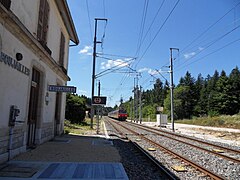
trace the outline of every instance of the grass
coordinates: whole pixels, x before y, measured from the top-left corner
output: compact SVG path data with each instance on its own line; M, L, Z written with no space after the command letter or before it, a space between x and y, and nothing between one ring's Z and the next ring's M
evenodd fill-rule
M91 120L90 118L86 118L85 121L78 124L70 124L72 123L68 120L65 120L64 125L64 130L65 134L75 134L84 135L90 132L96 131L94 130L96 129L91 129L90 124L91 124ZM94 120L93 125L93 127L96 127L96 123Z
M231 128L240 129L240 115L238 114L239 115L234 115L232 116L228 115L224 115L213 117L206 117L196 118L189 120L183 119L185 120L178 120L174 122L178 123L189 124L205 126L222 127L227 128Z

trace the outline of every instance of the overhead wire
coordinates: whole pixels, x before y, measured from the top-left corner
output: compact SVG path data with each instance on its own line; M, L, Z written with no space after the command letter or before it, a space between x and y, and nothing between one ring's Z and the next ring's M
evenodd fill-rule
M148 4L148 2L150 1L146 0L144 2L143 12L142 14L142 18L141 22L139 35L138 39L137 48L135 55L135 56L139 56L138 55L140 49L140 46L142 39L143 34L145 26L145 22L147 14Z
M138 41L138 45L137 50L135 54L135 56L139 56L138 55L140 51L140 47L141 49L142 44L147 36L156 19L165 1L166 0L163 0L160 6L157 11L157 12L154 17L148 29L143 38L142 38L144 30L146 16L147 12L147 8L148 4L146 6L146 0L145 2L143 12L142 21L140 29L140 33ZM177 5L175 5L174 10L176 6ZM170 12L170 13L171 14L173 11ZM163 25L164 25L166 21L165 21ZM167 19L169 18L168 16ZM125 77L126 79L126 76Z
M232 9L236 8L240 3L238 3L235 7L230 10L222 16L214 23L211 25L204 31L192 41L191 42L191 43L186 46L185 46L183 50L181 50L181 53L184 49L185 50L195 42L198 40L211 29L220 21L228 14L232 11ZM188 66L193 63L202 59L205 58L205 57L217 52L226 47L230 45L239 41L240 39L238 39L236 40L231 42L216 50L196 60L195 61L188 64L185 66ZM235 28L229 32L225 34L217 39L216 39L208 44L207 43L207 47L209 47L226 36L233 31L238 28L240 27L237 27ZM136 66L137 66L140 61L146 53L146 51L149 49L150 45L151 47L152 41L144 52L140 59L137 63ZM153 40L157 37L155 36L159 34L158 33L155 35ZM144 41L145 35L144 37L142 42ZM166 65L161 66L163 67ZM183 68L182 66L181 70ZM179 70L178 68L177 70Z
M169 19L171 15L174 11L180 1L181 0L178 0L175 4L174 6L166 18L163 23L160 27L152 40L147 47L142 55L138 60L136 63L135 68L136 68L139 63L145 55L146 53L149 49L156 38L166 23L168 19Z
M143 11L142 22L141 24L139 37L138 42L137 50L135 54L135 56L139 56L138 55L140 51L141 46L149 32L155 21L165 1L166 0L163 0L154 17L154 18L151 23L148 29L143 38L142 38L144 30L146 15L146 8L147 10L146 0L145 2ZM175 4L173 8L165 20L162 25L153 39L150 43L150 44L147 49L141 57L140 60L142 59L146 52L150 47L152 43L155 39L167 21L170 16L173 12L180 0L178 0L176 4ZM139 62L139 60L135 67L136 70L136 67Z
M165 1L166 0L163 0L154 17L151 23L144 36L143 39L140 44L138 50L137 48L137 52L140 51L140 49L145 40L147 36L150 31L150 30L152 27L161 9L162 8ZM139 53L135 53L137 54Z
M229 10L223 15L212 24L208 27L201 33L195 38L187 45L181 50L180 51L183 55L185 51L186 52L191 45L198 40L210 30L218 23L227 15L233 10L237 8L236 7L240 5L240 2L237 4ZM163 65L160 69L168 65L170 63L166 62L167 63ZM239 21L237 20L233 21L235 22ZM196 46L198 45L194 46L194 47L198 47ZM197 55L196 53L195 56Z
M103 47L105 35L106 33L107 21L105 21L104 29L103 34L101 40L101 47L103 53Z
M135 57L129 56L119 55L113 54L101 53L97 53L95 54L100 55L111 56L115 57L128 58L135 59Z
M90 16L89 9L88 0L86 0L87 11L89 24L90 30L90 34L92 39L93 38L93 34L91 25Z
M145 24L145 20L147 15L148 4L149 0L145 0L144 3L142 15L142 18L140 28L138 40L137 49L139 48L139 45L141 41L144 29ZM116 89L114 93L115 96L115 94L117 91L117 90L125 81L126 80L129 73L130 72L126 72L120 81L119 85ZM138 49L135 54L136 57L137 53Z
M189 44L183 48L184 49L180 51L183 55L185 51L186 52L189 51L189 47L195 42L198 40L204 35L218 23L232 11L237 8L240 4L240 2L233 7L229 10L223 15L213 23L201 33ZM198 47L200 47L204 48L201 50L198 48L200 50L198 50L199 52L194 51L194 55L192 55L189 59L188 57L188 61L194 58L199 54L206 50L206 49L214 44L218 41L218 39L216 39L211 42L209 42L204 45L199 45L203 42L200 42L191 49ZM224 36L219 38L219 41L220 40L227 35L239 28L240 27L235 27L235 28L228 32L223 35ZM236 26L236 22L240 21L239 20L238 18L237 20L233 20L235 21L230 23L233 24ZM182 66L186 63L186 61L180 65L176 67L178 68ZM219 32L219 29L218 30Z
M186 67L198 61L203 59L204 58L217 52L227 47L227 46L231 46L230 45L235 43L239 41L240 41L240 37L239 39L237 39L225 45L220 48L217 49L210 53L209 53L206 55L196 60L191 62L191 63L188 64L183 67L179 68L176 68L175 71L178 71L184 68L185 67Z
M136 57L139 47L139 46L141 42L144 30L146 17L147 16L147 12L149 0L145 0L144 3L142 15L142 18L140 28L139 35L138 39L137 48L135 55ZM122 78L119 85L116 89L114 93L114 95L116 91L117 93L117 90L125 81L126 80L129 73L130 72L126 72ZM129 67L130 69L130 66Z
M129 67L126 65L127 66L122 66L120 65L129 64L127 63L134 60L132 59L130 59L126 61L118 62L120 63L116 65L111 67L111 68L105 70L97 74L96 77L99 77L104 75L109 74L109 73L115 71L124 67ZM105 59L109 60L112 60L112 58L103 57L99 56L96 57ZM120 67L116 69L113 69L117 67ZM110 72L108 72L109 70Z
M103 16L105 19L106 16L106 14L105 11L106 13L105 8L106 10L105 5L105 0L101 0L103 1Z
M137 48L135 55L136 56L138 56L138 54L142 45L142 44L150 30L152 26L155 21L158 14L159 14L160 10L162 7L165 0L163 0L163 1L160 6L153 20L144 37L143 39L143 35L145 27L145 23L147 14L148 6L149 1L148 0L146 1L147 0L143 1L145 2L143 8L142 19L140 29L138 41ZM123 77L120 82L120 85L126 80L128 73L126 73Z
M222 39L231 33L239 28L240 28L240 25L238 25L238 26L229 31L223 35L219 37L213 41L208 44L203 50L198 52L193 56L188 59L188 61L193 58L197 55L201 53L206 50L206 49L210 47L214 44ZM184 65L187 61L183 62L180 66L176 67L178 68Z
M222 16L216 21L212 24L205 30L193 40L186 46L181 50L184 51L195 42L201 37L205 34L211 29L227 15L238 6L240 5L240 1L239 3L234 6L234 7L229 10Z

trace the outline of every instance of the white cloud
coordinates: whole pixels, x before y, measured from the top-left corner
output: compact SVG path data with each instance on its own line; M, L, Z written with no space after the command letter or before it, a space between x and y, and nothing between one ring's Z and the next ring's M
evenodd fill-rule
M150 70L150 68L145 68L147 67L143 68L142 68L137 71L139 72L142 73L140 72L145 72Z
M204 50L204 48L202 47L198 47L198 51L197 49L196 52L185 53L184 55L185 59L189 59L196 55L198 53Z
M145 67L140 69L137 71L141 73L146 72L151 75L155 75L161 73L162 72L160 68L160 70L156 70L149 68Z
M87 93L87 91L79 89L77 92L79 93L77 94L82 94L86 95Z
M91 55L91 52L90 51L92 50L92 46L86 46L81 50L80 49L79 54L82 54Z
M109 60L105 62L102 62L101 65L101 69L108 69L114 67L125 67L129 65L129 63L124 61L125 60L119 59L115 60Z
M156 70L150 69L148 71L149 74L154 75L158 74L160 73Z
M195 54L196 56L196 52L190 52L192 53L188 53L184 54L185 59L188 59L194 56Z

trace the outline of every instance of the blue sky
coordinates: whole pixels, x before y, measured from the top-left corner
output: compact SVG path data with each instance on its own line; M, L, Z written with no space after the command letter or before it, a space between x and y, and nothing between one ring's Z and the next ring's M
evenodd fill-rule
M145 90L153 88L154 79L151 75L164 81L169 79L168 69L170 56L170 48L179 48L179 53L173 50L174 66L174 84L178 84L180 77L183 77L188 70L195 79L200 72L204 78L209 74L212 76L215 70L221 71L225 70L228 75L235 66L240 67L240 0L128 0L67 0L75 25L81 43L75 47L70 47L69 58L69 66L68 73L72 80L67 84L76 86L78 95L85 95L91 98L93 40L95 24L94 18L108 18L107 24L103 21L98 21L97 40L104 42L97 45L97 52L99 57L96 58L96 75L101 75L95 81L95 95L97 95L97 82L101 81L101 96L107 96L107 106L113 106L119 103L121 96L125 102L131 96L136 75L140 73L138 84ZM114 66L116 70L113 72L106 70Z

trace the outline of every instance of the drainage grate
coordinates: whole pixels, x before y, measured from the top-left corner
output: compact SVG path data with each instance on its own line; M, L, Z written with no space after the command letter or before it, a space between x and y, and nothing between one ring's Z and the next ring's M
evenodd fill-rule
M64 143L68 143L72 140L64 139L54 139L49 142L55 142Z
M106 146L110 145L111 147L113 144L113 142L109 140L99 139L94 140L92 141L92 145L96 145L100 146L103 145L101 146Z
M18 164L11 164L7 165L3 168L0 171L0 177L10 177L25 178L29 178L33 176L38 170L37 168L31 167L31 165L27 166L28 165Z

